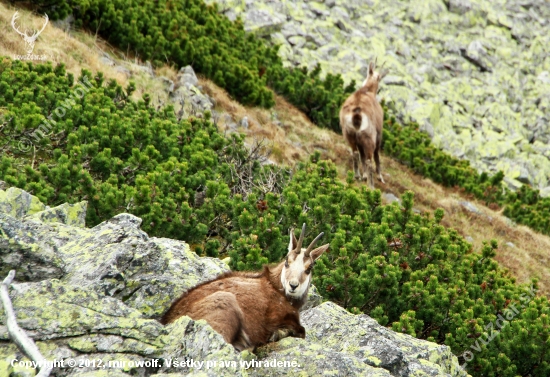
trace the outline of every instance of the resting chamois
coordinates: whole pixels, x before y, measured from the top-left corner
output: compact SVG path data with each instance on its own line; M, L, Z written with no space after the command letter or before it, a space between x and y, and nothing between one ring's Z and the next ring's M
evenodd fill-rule
M301 325L299 319L299 310L307 300L307 294L311 279L311 271L315 261L328 249L329 243L313 250L313 246L323 233L319 234L305 250L301 248L305 232L305 223L298 241L291 230L290 235L289 251L284 261L275 266L264 266L263 270L255 273L245 272L228 272L211 281L199 285L186 292L173 304L160 321L164 324L172 323L180 317L186 315L195 320L204 319L220 334L239 351L249 348L255 348L270 341L275 341L285 336L305 337L305 330Z
M384 180L381 173L379 154L382 140L383 110L376 98L380 80L388 73L385 71L381 73L375 71L375 63L371 62L369 65L368 75L361 88L347 98L342 107L339 115L342 132L345 138L352 149L354 173L357 180L361 179L360 168L360 161L362 166L362 180L368 180L371 188L374 188L373 175L371 161L374 159L379 180L384 183Z

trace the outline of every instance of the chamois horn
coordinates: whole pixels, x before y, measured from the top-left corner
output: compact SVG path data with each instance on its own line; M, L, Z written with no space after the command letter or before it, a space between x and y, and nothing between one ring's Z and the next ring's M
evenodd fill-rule
M324 233L325 232L321 232L310 244L306 250L304 256L305 258L310 257L310 254L316 242L322 237L323 237Z
M298 239L297 245L295 251L296 249L296 254L299 254L301 251L302 245L304 238L306 225L307 224L303 223L302 229L299 240Z

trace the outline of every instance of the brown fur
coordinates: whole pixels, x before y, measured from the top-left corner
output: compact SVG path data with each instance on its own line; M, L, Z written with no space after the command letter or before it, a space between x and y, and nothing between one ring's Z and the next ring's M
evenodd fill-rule
M196 320L204 319L231 344L238 350L259 346L271 341L275 341L287 336L305 337L305 330L300 323L298 310L307 302L307 294L311 280L311 272L314 262L328 249L329 244L313 249L315 244L324 234L319 234L305 250L301 248L306 230L304 224L298 241L292 229L290 233L289 251L284 261L275 266L265 266L261 272L229 272L221 275L215 279L199 285L186 292L173 304L160 321L164 324L172 323L180 317L186 315Z
M271 268L266 266L261 273L227 272L216 279L202 284L186 292L174 303L160 321L164 324L172 323L180 317L186 315L196 320L204 319L231 344L238 350L259 346L265 344L280 330L287 330L287 334L296 337L305 337L305 329L300 325L298 309L294 308L286 299L279 288L274 286L272 282L273 275Z
M340 125L344 136L352 150L354 163L354 171L356 179L361 179L359 161L361 162L362 170L362 180L368 180L372 189L374 187L373 176L371 161L375 161L377 174L380 181L384 182L381 171L379 154L382 140L383 114L383 110L376 98L380 80L384 77L385 73L381 74L375 71L374 63L370 63L368 76L361 88L347 98L340 111Z

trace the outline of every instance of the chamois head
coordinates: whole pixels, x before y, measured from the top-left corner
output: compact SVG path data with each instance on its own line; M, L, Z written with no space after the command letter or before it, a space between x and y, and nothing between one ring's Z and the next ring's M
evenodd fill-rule
M387 75L388 71L387 69L381 70L380 72L376 71L376 58L375 61L369 63L369 67L368 74L362 85L366 90L367 92L371 92L377 94L380 81ZM381 69L384 64L382 64Z
M286 297L295 300L302 300L307 293L311 280L311 271L315 262L328 248L330 244L326 244L315 249L313 249L316 242L322 237L324 233L320 233L311 243L306 249L302 247L305 231L305 224L304 222L299 240L296 239L293 229L290 232L290 239L288 251L281 273L281 281Z

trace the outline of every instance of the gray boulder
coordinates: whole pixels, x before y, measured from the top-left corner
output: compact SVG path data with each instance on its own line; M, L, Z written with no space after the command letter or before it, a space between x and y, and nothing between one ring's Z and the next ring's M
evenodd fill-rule
M90 229L72 226L59 223L53 224L37 221L40 217L40 212L22 221L0 212L0 256L3 262L0 270L4 276L11 269L15 268L18 281L35 281L53 278L61 279L68 284L101 292L106 296L123 299L126 305L137 309L151 317L160 317L172 300L186 290L203 281L211 279L228 269L227 265L218 259L200 258L183 242L159 238L151 238L139 228L142 220L130 214L121 214ZM24 192L16 197L16 201L25 196ZM68 209L66 217L70 217Z
M253 32L260 36L268 35L281 30L283 24L286 20L286 16L269 9L252 9L246 13L245 17L246 25L245 30L248 31Z
M177 81L178 87L183 86L188 88L192 86L197 86L198 84L198 79L192 67L190 66L185 66L180 69L178 74L177 77Z
M190 112L201 113L212 110L214 105L212 99L205 94L201 92L198 79L191 65L181 68L177 76L175 84L173 88L171 88L169 97L172 102L182 105L182 109L188 116Z
M396 333L380 325L373 319L365 315L354 315L333 303L327 302L317 307L301 313L301 320L307 332L306 339L287 338L269 347L270 353L262 362L279 361L298 362L302 369L296 372L273 369L256 370L251 373L252 376L292 376L307 375L370 376L374 377L391 376L401 377L424 376L467 376L466 372L461 369L456 358L448 347L420 340L404 334Z
M315 287L311 287L307 303L301 314L307 335L306 339L287 338L280 342L267 345L255 355L247 351L239 353L203 320L195 321L185 316L164 327L157 320L183 292L228 270L227 264L218 259L198 257L185 242L151 237L140 229L141 219L129 214L120 214L92 228L83 227L85 203L48 208L33 196L19 189L11 188L0 192L0 271L4 277L10 269L17 269L16 280L10 287L9 292L20 327L35 340L44 358L64 363L54 368L52 376L120 377L125 376L207 376L320 375L327 371L338 375L401 376L425 375L436 376L464 376L449 348L392 332L365 315L354 316L332 303L321 304L322 300ZM10 360L27 360L9 339L5 321L5 312L0 308L0 375L21 376L35 376L35 370L18 363L11 365ZM273 367L278 362L286 362L288 367ZM73 362L82 367L71 367Z

